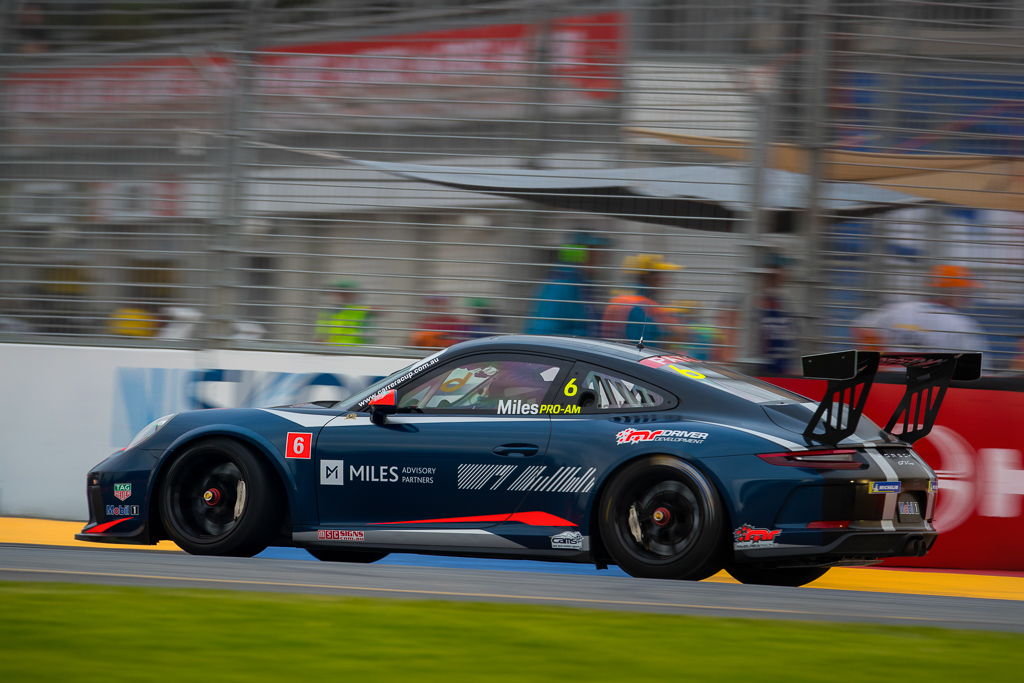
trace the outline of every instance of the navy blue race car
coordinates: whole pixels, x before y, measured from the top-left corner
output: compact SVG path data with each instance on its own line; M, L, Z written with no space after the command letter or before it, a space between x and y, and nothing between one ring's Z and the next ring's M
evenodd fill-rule
M127 447L98 465L86 477L90 521L76 538L89 541L151 544L166 537L193 554L252 556L270 545L296 545L325 561L372 562L392 551L613 564L634 576L700 580L724 568L743 582L802 586L835 565L868 565L884 557L925 554L937 536L932 524L937 476L910 447L932 427L946 387L952 379L974 379L980 374L980 354L886 354L852 351L804 357L804 375L830 379L825 398L820 403L726 368L669 352L578 338L507 336L465 342L421 360L344 401L269 408L197 410L166 416L144 428ZM907 392L884 430L861 415L879 362L907 367Z

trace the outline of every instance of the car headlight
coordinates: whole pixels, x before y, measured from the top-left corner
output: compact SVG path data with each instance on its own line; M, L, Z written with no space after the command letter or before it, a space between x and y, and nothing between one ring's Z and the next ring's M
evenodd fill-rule
M125 448L126 450L139 444L153 435L169 422L177 413L173 413L161 417L151 422L137 433Z

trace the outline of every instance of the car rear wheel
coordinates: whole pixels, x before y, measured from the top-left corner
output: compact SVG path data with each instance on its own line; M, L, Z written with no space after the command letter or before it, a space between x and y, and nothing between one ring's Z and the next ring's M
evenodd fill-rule
M654 456L629 465L614 477L603 495L599 515L601 538L612 559L626 572L636 577L702 580L722 569L724 542L722 506L717 492L711 483L692 465L668 456Z
M321 561L334 562L365 563L370 563L375 562L387 556L390 553L384 552L343 550L341 549L318 547L307 547L306 549L312 556Z
M727 567L728 573L741 583L750 584L799 587L809 583L821 577L828 571L829 567L799 567L795 568L757 567L737 565Z
M270 467L239 442L222 438L203 441L191 446L173 461L164 478L160 491L160 508L163 523L171 539L188 553L204 555L251 556L266 548L275 537L281 520L281 506L276 496Z

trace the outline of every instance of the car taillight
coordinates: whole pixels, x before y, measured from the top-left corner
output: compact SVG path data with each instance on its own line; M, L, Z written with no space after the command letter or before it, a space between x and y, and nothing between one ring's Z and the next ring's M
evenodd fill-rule
M849 528L851 522L847 520L839 521L832 521L825 520L821 521L815 521L807 524L807 529L844 529Z
M816 450L762 454L757 455L764 461L774 465L823 469L861 469L867 467L867 463L861 458L855 449L828 449L826 450Z

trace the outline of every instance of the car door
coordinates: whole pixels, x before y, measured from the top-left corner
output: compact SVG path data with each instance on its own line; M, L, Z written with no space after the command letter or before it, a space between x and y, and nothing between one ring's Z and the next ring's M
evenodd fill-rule
M352 413L337 417L321 431L314 450L319 470L318 507L321 525L354 527L373 526L488 526L503 521L515 512L525 492L511 486L526 464L545 454L550 434L550 418L540 410L571 364L543 356L487 353L464 356L397 388L399 413L388 417L384 425L372 424L367 413Z
M576 364L565 379L564 390L554 399L561 404L561 409L553 412L550 443L543 457L536 459L536 465L545 467L530 487L523 505L530 509L541 509L582 525L597 481L602 478L605 468L618 461L618 434L630 427L629 416L666 410L675 406L676 402L669 392L619 372L581 362Z

